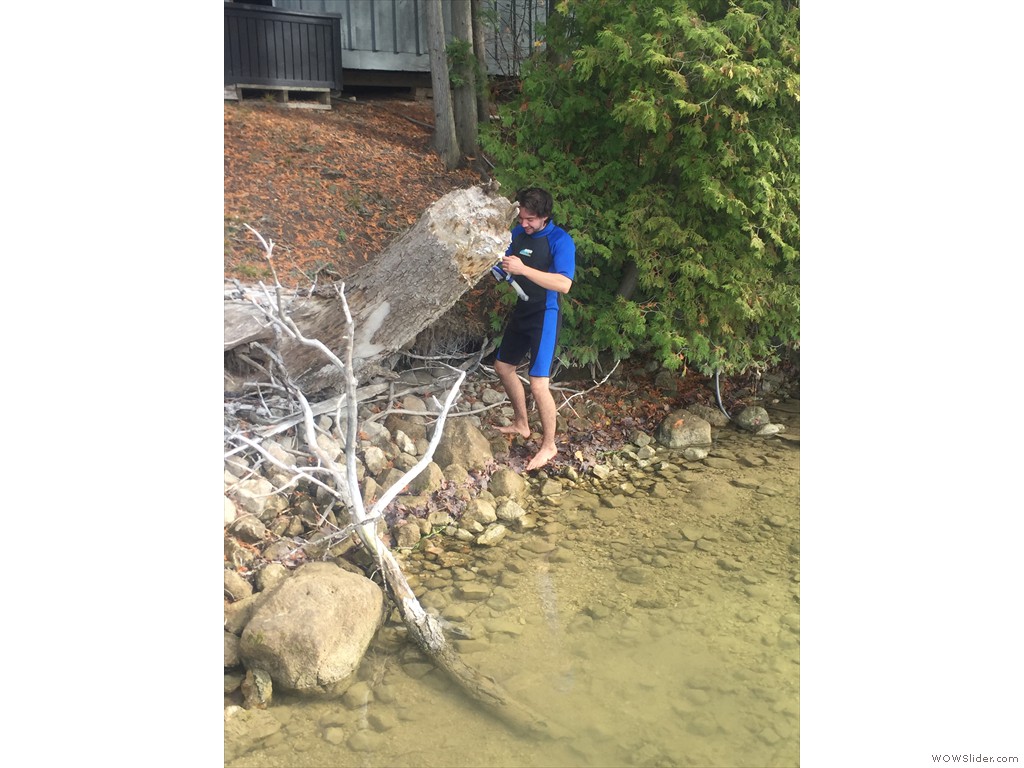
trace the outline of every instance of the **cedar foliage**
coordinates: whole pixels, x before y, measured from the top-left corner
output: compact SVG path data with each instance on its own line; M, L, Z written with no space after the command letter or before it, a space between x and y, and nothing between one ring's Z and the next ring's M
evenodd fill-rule
M708 375L717 370L735 373L776 363L783 348L799 344L799 3L783 0L560 0L546 25L548 55L536 55L524 66L519 100L501 107L500 120L485 129L481 141L496 160L496 174L506 190L534 184L547 187L555 198L555 221L572 233L577 245L577 278L565 302L564 356L569 363L588 364L607 351L617 359L644 349L672 370L686 364Z

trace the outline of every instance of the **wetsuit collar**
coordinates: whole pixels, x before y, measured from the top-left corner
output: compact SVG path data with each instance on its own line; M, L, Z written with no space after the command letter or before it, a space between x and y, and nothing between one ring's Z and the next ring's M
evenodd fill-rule
M553 221L549 217L547 224L540 230L529 236L533 237L539 237L548 235L554 227Z

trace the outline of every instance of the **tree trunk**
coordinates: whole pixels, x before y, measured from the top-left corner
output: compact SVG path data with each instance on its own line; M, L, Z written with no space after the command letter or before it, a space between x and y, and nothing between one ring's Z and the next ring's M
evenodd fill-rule
M427 612L419 602L391 550L378 534L378 523L400 490L419 475L432 460L444 430L444 423L466 375L463 370L447 395L430 441L421 458L394 483L367 509L359 484L356 449L359 424L359 405L353 353L356 344L344 343L343 358L319 339L310 338L299 330L286 311L280 285L275 281L275 300L263 314L264 321L279 332L276 347L284 337L308 348L337 371L345 397L345 464L344 469L320 443L314 421L314 410L305 393L298 388L287 369L282 370L281 355L271 355L268 359L268 372L272 372L275 390L290 397L300 412L296 423L311 453L333 479L335 494L347 509L352 526L364 546L373 558L411 636L425 653L464 690L524 736L564 738L570 734L565 728L519 703L496 681L465 664L447 642L438 620ZM346 290L335 291L347 341L358 338ZM261 446L236 432L235 439L252 447L265 458L270 458ZM273 247L260 237L269 259ZM298 471L284 466L287 473L297 475Z
M488 122L490 118L490 92L488 86L489 77L485 51L485 32L481 6L482 0L470 0L471 12L472 34L474 52L478 65L477 70L479 79L476 90L478 124Z
M441 157L447 169L452 171L459 165L460 155L456 138L451 91L447 58L441 0L427 0L426 5L427 29L435 123L433 146L435 150Z
M639 270L634 260L628 260L625 265L620 283L616 291L616 296L620 296L627 300L631 300L638 282Z
M476 156L478 151L478 126L476 96L475 55L473 51L473 43L471 11L469 2L462 2L451 5L453 42L460 46L460 55L455 62L453 69L459 84L453 89L453 100L456 134L460 151L463 157L471 158Z
M479 186L453 191L430 206L414 227L396 239L383 252L344 280L344 291L356 324L353 366L357 374L371 372L391 354L403 348L442 315L498 261L507 246L510 225L518 207L498 193L495 185L486 188ZM263 356L256 344L273 340L276 334L255 303L269 303L271 295L250 285L226 290L224 315L226 370L243 371L250 381L257 369L248 362ZM295 291L289 294L287 312L305 336L319 339L332 350L345 347L346 318L333 286L328 285L309 297L308 291ZM342 383L336 367L325 363L317 351L293 339L280 339L277 349L293 379L308 393L338 390Z

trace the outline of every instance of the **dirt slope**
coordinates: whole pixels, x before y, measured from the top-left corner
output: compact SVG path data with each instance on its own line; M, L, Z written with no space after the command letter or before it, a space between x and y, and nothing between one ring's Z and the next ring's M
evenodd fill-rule
M449 191L479 183L479 177L471 170L446 171L430 146L433 117L431 103L391 97L335 101L331 110L283 109L267 103L224 101L224 173L225 277L250 281L270 277L260 244L243 225L248 224L275 243L276 266L281 282L291 286L304 285L318 272L321 280L341 278L379 252L391 239L415 223L425 208Z

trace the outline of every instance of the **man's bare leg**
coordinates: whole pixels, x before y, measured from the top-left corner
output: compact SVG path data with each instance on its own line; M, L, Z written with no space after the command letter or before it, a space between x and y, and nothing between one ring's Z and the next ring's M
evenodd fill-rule
M505 427L496 427L497 431L504 434L517 434L525 438L529 437L531 433L528 421L524 386L516 374L516 366L496 359L494 366L512 406L514 412L512 425Z
M531 377L531 393L537 406L540 416L542 428L542 442L540 448L527 465L526 471L536 469L546 464L557 455L557 448L555 444L555 437L557 418L557 409L549 388L549 377Z

